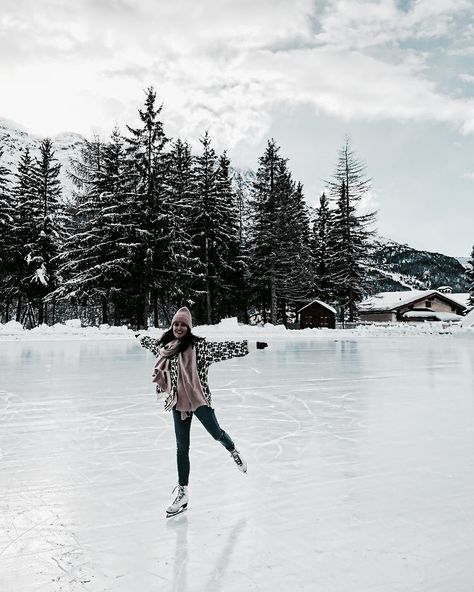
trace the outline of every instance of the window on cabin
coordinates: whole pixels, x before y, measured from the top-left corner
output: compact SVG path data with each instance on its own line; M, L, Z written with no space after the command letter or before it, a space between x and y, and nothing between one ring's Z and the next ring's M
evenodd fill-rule
M430 301L426 301L425 304L426 307L428 308L432 308L432 302Z

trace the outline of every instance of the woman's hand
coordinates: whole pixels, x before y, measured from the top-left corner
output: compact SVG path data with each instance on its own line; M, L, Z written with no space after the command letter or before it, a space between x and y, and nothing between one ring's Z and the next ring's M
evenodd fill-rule
M259 349L263 349L269 346L268 345L268 344L264 342L256 342L256 348Z

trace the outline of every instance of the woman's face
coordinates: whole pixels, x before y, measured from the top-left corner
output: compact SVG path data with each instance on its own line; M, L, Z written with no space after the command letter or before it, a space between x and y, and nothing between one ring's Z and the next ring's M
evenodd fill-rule
M172 327L173 333L176 339L180 339L185 336L188 332L189 328L186 324L180 321L177 321L173 323Z

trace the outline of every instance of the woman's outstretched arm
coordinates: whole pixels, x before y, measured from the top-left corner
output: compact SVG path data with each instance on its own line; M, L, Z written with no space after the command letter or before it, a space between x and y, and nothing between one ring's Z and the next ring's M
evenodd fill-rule
M255 349L262 349L268 345L262 342L248 342L248 340L244 340L242 341L222 341L224 342L203 341L199 343L199 347L203 348L205 357L208 364L238 357L242 357L246 355L251 351Z
M140 345L146 349L150 350L157 358L160 353L162 347L159 340L145 335L141 335L140 333L136 333L135 336L139 341Z

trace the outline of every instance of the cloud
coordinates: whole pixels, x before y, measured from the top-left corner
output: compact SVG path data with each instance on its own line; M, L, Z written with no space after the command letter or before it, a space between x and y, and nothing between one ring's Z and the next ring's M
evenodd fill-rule
M274 72L265 91L267 101L282 101L311 104L319 111L344 119L380 119L429 120L451 122L469 131L474 127L474 101L466 99L453 99L437 91L434 83L419 76L418 68L412 64L388 64L359 52L324 49L300 50L275 54L264 52L252 56L242 69L242 74L253 72L257 78L259 72Z
M474 76L469 74L459 74L458 77L463 81L469 83L473 83L474 81Z
M429 66L430 48L406 47L407 40L438 39L458 29L468 37L461 20L473 8L467 0L417 0L402 12L394 0L334 0L315 3L311 0L234 0L158 3L154 0L76 0L73 4L56 0L32 1L3 0L0 21L0 50L5 57L0 68L4 115L37 129L41 125L49 134L72 128L87 134L91 125L108 132L116 122L129 122L143 98L142 90L153 84L164 104L163 118L169 123L172 134L196 139L206 128L225 146L232 146L247 137L258 141L269 128L274 105L311 105L318 112L344 119L373 119L428 120L448 122L465 131L474 131L474 108L471 99L450 96L439 89L433 69Z
M323 44L348 49L360 49L404 42L408 40L437 38L448 35L457 24L456 17L462 13L473 12L472 4L467 0L416 0L410 9L402 11L394 0L331 0L321 17L320 32L317 36L317 41Z

